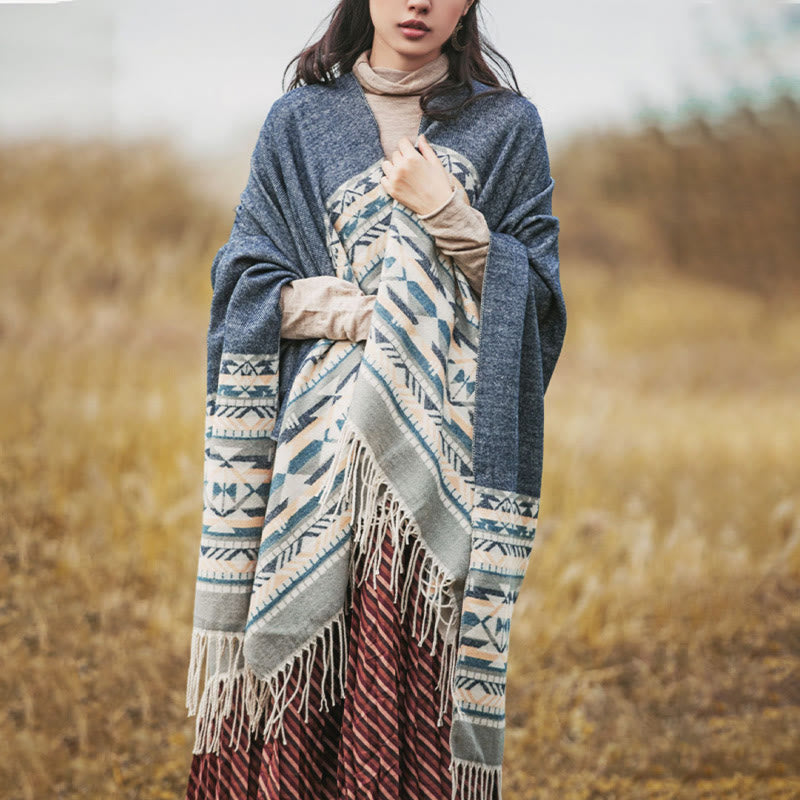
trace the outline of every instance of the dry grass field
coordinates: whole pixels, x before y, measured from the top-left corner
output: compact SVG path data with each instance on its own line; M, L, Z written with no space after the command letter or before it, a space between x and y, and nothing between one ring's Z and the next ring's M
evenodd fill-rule
M565 348L547 396L545 462L540 519L532 560L515 613L510 659L504 800L791 798L800 796L800 320L797 289L774 292L707 268L676 267L657 215L641 214L642 193L632 190L627 213L622 188L603 205L604 184L583 187L576 162L554 163L556 212L562 219L562 278L570 317ZM194 720L185 717L184 698L201 506L206 324L211 260L231 228L233 207L217 208L195 190L169 150L42 144L0 148L0 505L0 631L0 734L7 754L0 764L0 795L8 800L107 798L182 800L189 768ZM623 142L594 145L608 165L622 162ZM764 192L762 214L793 200ZM730 214L727 231L738 235L737 219Z

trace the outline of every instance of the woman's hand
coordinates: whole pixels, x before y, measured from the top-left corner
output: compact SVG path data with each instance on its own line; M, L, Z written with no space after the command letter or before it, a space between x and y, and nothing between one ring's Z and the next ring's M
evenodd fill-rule
M454 190L450 180L450 175L422 133L418 139L418 149L414 147L408 137L402 137L390 160L383 160L382 165L385 174L381 179L381 183L390 195L416 213L424 215L436 209L445 203Z

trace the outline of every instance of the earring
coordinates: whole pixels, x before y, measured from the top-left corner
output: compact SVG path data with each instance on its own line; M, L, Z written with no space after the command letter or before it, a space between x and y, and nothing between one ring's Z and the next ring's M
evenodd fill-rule
M453 48L459 52L464 50L466 46L466 43L462 45L458 43L457 36L462 27L462 22L461 18L460 18L450 38L450 42Z

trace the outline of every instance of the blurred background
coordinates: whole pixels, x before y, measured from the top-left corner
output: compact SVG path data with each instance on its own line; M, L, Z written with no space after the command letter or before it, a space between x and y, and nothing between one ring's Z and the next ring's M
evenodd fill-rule
M800 3L755 2L508 4L485 1L481 12L487 38L506 56L543 119L555 178L554 211L561 221L561 269L569 321L564 350L546 398L545 468L536 545L518 604L510 653L504 800L619 798L788 798L800 796L800 319ZM321 34L333 1L296 0L290 8L255 2L76 1L57 3L0 3L0 572L0 732L7 754L0 764L0 797L182 799L195 729L183 708L201 509L205 356L212 258L228 236L256 137L292 57Z

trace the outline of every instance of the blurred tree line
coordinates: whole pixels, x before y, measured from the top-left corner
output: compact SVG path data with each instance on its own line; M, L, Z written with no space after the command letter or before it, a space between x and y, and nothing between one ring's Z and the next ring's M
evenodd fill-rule
M766 7L760 15L753 3L741 2L731 8L742 40L733 60L740 72L732 74L720 48L705 38L712 65L726 80L729 87L724 110L689 93L677 119L669 120L651 110L640 114L641 124L637 130L579 134L561 150L553 171L559 184L556 213L564 220L562 243L564 257L596 261L616 270L659 264L711 279L720 280L772 297L800 287L800 81L792 73L800 48L800 6ZM761 75L761 87L748 87L740 75Z

